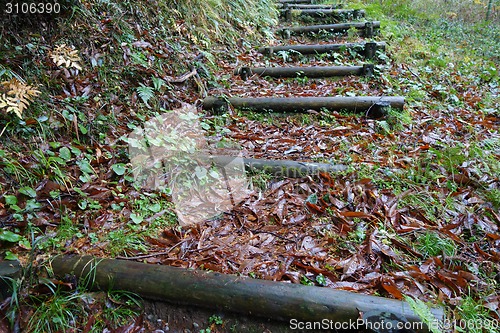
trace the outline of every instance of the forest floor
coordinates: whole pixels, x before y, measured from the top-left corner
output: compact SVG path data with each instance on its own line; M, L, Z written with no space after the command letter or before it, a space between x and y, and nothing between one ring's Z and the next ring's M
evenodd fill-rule
M255 45L242 45L237 52L223 48L201 53L181 47L181 55L146 31L135 31L135 41L127 44L100 37L100 50L90 42L78 51L92 66L87 70L51 67L44 82L52 88L47 102L21 120L3 118L0 148L1 165L0 238L5 260L20 260L29 275L19 282L16 301L6 298L0 308L7 318L0 322L0 331L8 329L10 319L20 331L59 331L58 322L43 323L49 313L79 328L70 331L96 331L137 332L157 318L147 311L139 317L134 296L123 292L98 294L82 291L79 297L72 299L66 288L79 288L73 282L59 280L46 272L46 261L56 253L77 253L248 276L255 278L339 289L398 299L409 297L446 308L450 319L469 321L499 319L500 289L500 122L498 29L478 24L469 29L461 21L424 19L413 13L403 14L395 8L384 10L377 4L356 5L367 8L368 19L382 20L383 27L374 40L388 42L387 50L376 53L374 77L310 78L281 79L253 76L244 81L232 73L238 67L362 65L365 61L358 53L347 50L312 57L284 51L269 57L256 52ZM229 210L201 223L189 224L176 214L171 189L146 190L134 184L127 139L133 129L169 110L187 108L197 114L204 135L214 151L236 150L244 157L330 163L348 166L345 170L332 173L321 172L302 178L276 177L265 172L248 172L248 187L243 198ZM384 118L374 119L351 112L320 110L289 114L230 109L226 114L214 114L201 109L201 101L206 95L249 97L375 96L405 96L405 110L391 110ZM360 42L365 39L351 29L346 34L320 34L282 39L278 35L272 44L299 44ZM189 327L176 326L196 332L229 331L230 322L216 314L187 312ZM148 64L159 59L183 58L185 67L166 74ZM119 53L120 65L104 71L97 64L113 46ZM48 45L40 41L24 48L40 62L46 61ZM57 306L57 299L74 302L72 320ZM112 319L103 319L110 308L120 314ZM196 68L196 74L178 82L173 81ZM88 327L89 318L100 325Z

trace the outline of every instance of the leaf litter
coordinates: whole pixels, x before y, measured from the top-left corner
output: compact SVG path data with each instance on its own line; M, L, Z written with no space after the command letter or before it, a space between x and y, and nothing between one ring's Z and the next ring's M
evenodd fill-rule
M35 184L36 200L42 205L32 223L50 235L60 227L61 207L74 211L73 221L86 236L69 239L64 245L65 253L83 253L106 257L115 256L158 264L203 269L289 283L301 283L303 276L314 282L321 274L326 287L387 296L400 299L406 294L424 301L457 304L466 293L489 294L486 305L494 312L498 310L498 294L483 276L498 276L500 256L500 212L485 196L486 191L500 190L500 181L483 157L488 156L498 162L500 155L499 117L481 112L481 102L486 93L485 89L453 69L445 76L460 102L442 108L448 92L425 81L425 75L416 82L415 75L407 66L385 60L380 64L382 72L369 81L355 76L322 80L270 80L253 76L247 82L232 76L232 71L240 65L267 66L324 65L333 59L311 59L291 54L289 58L266 58L252 50L235 58L217 60L222 71L214 76L231 78L230 87L212 87L209 94L246 97L279 96L329 96L355 94L382 95L396 91L410 91L417 83L421 90L428 92L427 100L407 103L413 120L396 131L381 131L379 121L335 111L322 111L302 116L265 114L260 118L233 110L226 122L227 133L217 133L219 139L238 141L245 157L339 162L353 166L347 171L336 174L321 173L297 179L267 179L265 188L255 187L246 199L212 220L188 227L164 226L151 234L144 233L149 223L159 217L152 214L136 226L146 247L128 247L116 254L109 250L110 240L90 238L89 234L109 233L129 228L134 201L149 193L140 193L123 177L112 171L115 163L128 163L118 152L124 145L119 138L128 132L126 117L137 118L133 113L120 112L127 106L117 97L105 108L117 114L117 125L112 124L105 144L96 142L88 146L76 146L63 136L60 141L64 147L81 150L65 168L67 186L45 179ZM64 68L53 71L53 77L66 84L63 95L54 97L56 105L66 98L80 94L95 96L104 89L94 73L74 75ZM453 255L421 253L415 246L421 234L431 232L449 241L456 250ZM189 81L176 86L161 99L165 106L174 107L182 101L198 105L199 87ZM88 181L76 191L72 186L82 175L82 168L76 167L76 161L85 157L84 150L92 151ZM155 43L144 40L131 45L155 54L172 54ZM25 227L24 222L17 222L2 203L0 213L4 227ZM335 63L357 65L362 60L347 52L332 55ZM17 153L16 157L22 167L28 170L36 170L39 159ZM123 60L138 71L161 77L159 73L140 65L130 65L130 49L123 48ZM94 202L98 208L89 211L79 208L82 199ZM104 106L96 99L84 103L86 109L98 109ZM25 207L30 199L17 192L18 207ZM49 193L61 190L61 198L53 199ZM132 107L139 105L138 97L131 96ZM172 198L163 193L158 196L167 203ZM97 63L100 54L88 50ZM304 43L304 39L292 38L291 43ZM89 122L95 120L95 114L89 112ZM22 141L11 138L22 147ZM340 42L341 37L328 42Z

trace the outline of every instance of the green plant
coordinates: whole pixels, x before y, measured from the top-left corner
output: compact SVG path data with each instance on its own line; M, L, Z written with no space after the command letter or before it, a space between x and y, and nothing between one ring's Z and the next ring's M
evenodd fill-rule
M19 162L19 158L11 151L0 149L0 173L8 175L11 177L13 177L16 182L27 185L31 185L36 182L37 177L35 175L31 170L27 169Z
M321 274L317 275L315 279L317 283L321 286L326 286L327 284L327 282L325 276Z
M309 80L309 78L305 75L303 71L299 71L301 72L298 72L296 77L295 79L300 85L304 85L308 84Z
M422 321L424 323L428 326L430 331L433 333L440 333L442 332L439 326L439 321L435 318L430 309L424 302L418 299L409 297L410 296L403 295L404 299L410 306L413 311Z
M147 107L150 108L152 107L147 103L155 96L154 92L154 88L152 87L147 86L142 83L140 83L140 86L136 88L136 90L139 96Z
M442 238L435 232L428 231L416 237L416 241L415 248L426 257L432 257L437 256L443 254L447 256L453 256L455 253L455 245L452 240Z
M88 291L92 286L92 279L87 276L84 280L91 281L78 284L75 291L66 291L48 279L40 279L41 283L46 286L49 292L35 296L32 295L22 303L18 301L18 305L13 309L20 309L24 307L33 307L34 311L27 323L26 331L33 332L72 332L82 325L87 325L91 316L93 321L91 332L101 332L106 329L120 327L127 324L131 319L137 317L142 306L140 299L136 294L127 291L117 290L111 290L97 293ZM92 267L89 273L90 277L95 267Z
M52 283L47 281L46 284L52 292L52 296L46 296L38 297L32 296L31 299L37 305L34 312L31 316L28 322L28 329L33 332L66 332L69 330L76 328L77 320L78 317L85 317L85 312L83 308L79 303L81 295L77 294L67 294L62 292Z
M495 209L499 209L500 207L500 190L498 189L493 189L489 190L486 190L485 195L486 199L490 202Z
M75 237L80 238L84 236L80 231L76 225L74 225L72 219L67 215L62 215L60 223L56 231L50 234L40 237L35 246L41 250L57 250L65 248Z
M143 252L147 252L147 247L143 241L143 236L136 233L136 232L129 230L119 229L121 230L110 231L105 237L108 243L107 247L113 257L114 256L121 255L126 256L128 251L133 250Z
M481 333L485 330L492 332L495 328L495 322L489 312L489 309L484 306L481 301L477 300L470 295L467 295L457 307L458 311L458 317L460 325L457 325L456 329L458 332L477 333Z
M302 275L300 279L300 283L303 285L312 286L314 286L314 282L309 279L309 278L304 275Z
M222 325L223 323L223 318L217 315L211 315L208 320L209 324Z
M266 173L265 170L260 171L256 170L252 170L251 175L249 180L252 187L257 189L261 191L265 191L273 177L270 173Z
M128 323L131 318L137 317L139 311L137 310L142 308L141 298L136 294L128 291L122 290L107 290L107 298L110 304L104 308L103 313L103 317L110 321L115 327L124 325Z

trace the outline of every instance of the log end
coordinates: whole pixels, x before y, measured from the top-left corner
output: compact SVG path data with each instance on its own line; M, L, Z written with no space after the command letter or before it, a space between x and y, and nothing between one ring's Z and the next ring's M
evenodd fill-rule
M20 276L22 267L19 261L0 261L0 301L12 295L13 290L12 281L16 279Z
M229 109L228 103L225 98L221 97L217 97L209 96L204 99L202 103L202 108L205 110L209 110L216 114L219 114L226 113Z
M379 119L384 117L387 116L389 108L391 107L391 103L389 101L385 100L378 101L380 102L375 103L367 110L366 114L367 118L375 119Z

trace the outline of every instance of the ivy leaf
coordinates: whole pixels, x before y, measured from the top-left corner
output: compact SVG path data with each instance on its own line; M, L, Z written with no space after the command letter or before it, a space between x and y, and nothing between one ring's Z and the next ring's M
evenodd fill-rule
M63 160L67 162L68 161L71 159L71 151L66 147L62 147L59 151L59 155Z
M4 198L7 205L16 205L18 201L16 196L12 195L5 195Z
M7 230L3 230L1 231L0 232L0 240L9 242L14 243L19 241L23 238L20 235Z
M32 188L28 186L23 187L19 188L19 191L22 195L23 194L32 198L35 198L36 196L36 191Z
M77 164L82 172L89 174L93 174L94 172L90 164L87 160L81 160L77 162Z
M125 173L126 169L126 165L123 163L117 163L111 166L112 169L116 174L121 176L122 175Z
M4 259L6 260L10 260L13 261L18 260L18 257L16 255L9 251L6 251Z

